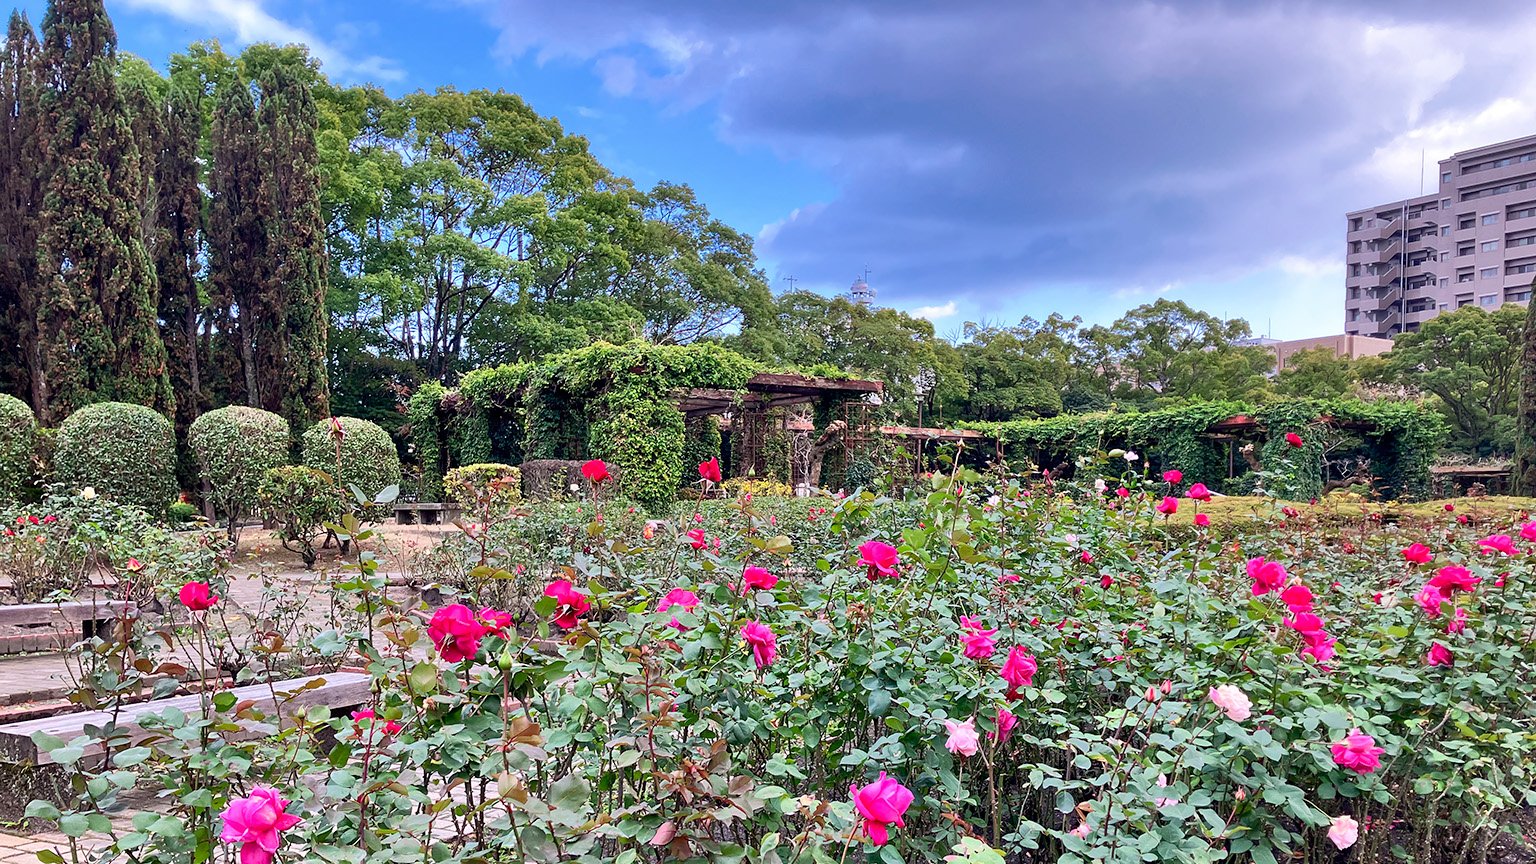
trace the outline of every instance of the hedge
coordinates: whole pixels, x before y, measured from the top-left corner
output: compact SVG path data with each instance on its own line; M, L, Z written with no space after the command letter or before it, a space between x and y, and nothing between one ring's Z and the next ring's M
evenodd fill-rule
M116 402L106 402L85 406L72 414L59 426L54 457L55 479L76 491L90 486L98 493L123 503L139 506L159 518L175 496L176 447L174 427L169 419L145 406Z
M21 400L5 394L0 394L0 503L14 502L18 500L31 479L33 456L37 432L36 419L29 406Z
M400 484L402 475L399 456L391 437L379 425L357 418L334 418L341 426L340 461L338 465L338 447L330 419L320 421L305 432L302 439L302 464L330 474L344 490L354 484L369 499L389 486Z
M258 491L267 471L285 464L288 460L290 432L288 421L276 414L247 406L230 406L205 413L192 422L188 432L188 445L197 460L201 477L210 487L209 499L227 520L227 534L232 544L237 540L239 522L259 507Z

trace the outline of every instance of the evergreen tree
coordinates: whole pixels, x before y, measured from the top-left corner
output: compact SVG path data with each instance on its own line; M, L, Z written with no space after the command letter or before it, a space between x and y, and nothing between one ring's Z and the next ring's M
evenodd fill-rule
M201 308L198 280L201 265L202 219L202 196L198 158L201 135L201 108L196 95L179 88L173 90L162 112L162 127L155 167L155 186L157 190L156 227L151 246L159 282L159 313L162 337L170 363L170 375L177 406L175 421L179 440L183 440L192 421L209 407L203 388L197 340Z
M258 323L265 316L261 301L262 288L266 283L266 235L258 204L262 185L255 108L248 85L237 80L218 90L210 131L211 159L207 234L209 262L208 289L212 316L202 341L203 367L220 394L217 401L261 407L256 350Z
M144 187L141 158L116 76L116 38L101 0L52 0L44 21L40 59L39 164L44 166L41 206L37 209L40 300L35 315L40 363L32 385L39 413L46 422L57 422L81 405L106 400L137 402L169 414L174 406L157 320L158 299L154 268L144 244L140 208Z
M1517 426L1513 483L1513 494L1529 496L1536 493L1536 303L1529 303L1526 311L1519 362L1519 392L1517 408ZM1532 284L1536 289L1536 280Z
M269 387L262 388L264 408L285 417L296 431L330 415L326 362L327 337L325 236L316 140L318 114L309 80L292 64L277 64L262 75L259 117L264 174L260 197L270 264L264 294L270 309L278 315L270 332L275 338L266 355L271 364L259 367L274 373Z
M33 371L42 359L35 336L35 311L38 294L36 250L37 246L35 208L39 200L36 64L39 46L27 16L17 10L11 17L0 62L0 392L26 399L33 397Z

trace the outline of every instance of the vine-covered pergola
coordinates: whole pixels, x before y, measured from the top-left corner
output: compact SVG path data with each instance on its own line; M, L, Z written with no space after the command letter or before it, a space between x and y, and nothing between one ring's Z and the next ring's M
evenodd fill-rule
M1025 459L1058 475L1072 473L1079 457L1117 448L1133 450L1146 457L1148 470L1180 469L1189 480L1220 481L1225 491L1242 494L1252 488L1258 473L1287 466L1285 481L1270 481L1267 487L1295 498L1315 497L1326 490L1325 461L1352 461L1362 474L1352 481L1367 484L1382 497L1416 499L1430 495L1432 461L1447 432L1443 419L1431 408L1414 402L1376 403L1342 400L1284 400L1260 405L1232 402L1211 402L1141 413L1108 412L986 424L982 429L998 436L1009 459ZM1285 440L1288 432L1299 434L1303 445L1297 449Z

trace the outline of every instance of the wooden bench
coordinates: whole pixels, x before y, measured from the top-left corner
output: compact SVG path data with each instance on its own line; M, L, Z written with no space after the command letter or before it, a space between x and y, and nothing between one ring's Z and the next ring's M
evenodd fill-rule
M245 703L270 717L278 713L286 717L313 706L325 706L335 713L358 708L368 703L371 683L368 675L354 672L337 672L281 681L270 685L262 684L241 686L223 692L234 694L238 704ZM32 737L35 732L42 732L67 742L87 732L87 727L102 728L113 719L112 711L86 711L0 725L0 762L31 766L50 765L52 761L48 753L39 748ZM201 716L203 698L195 694L124 705L116 714L117 726L134 745L162 733L144 729L140 724L145 718L162 715L171 708L189 716ZM84 750L87 757L101 753L101 748L94 744Z
M19 632L0 630L0 655L34 651L62 650L82 640L98 636L109 636L118 620L137 617L136 605L126 601L104 600L25 604L0 606L0 627L19 628Z
M462 509L459 505L450 503L425 503L416 502L394 504L394 511L397 525L424 524L439 524L454 521L460 514Z

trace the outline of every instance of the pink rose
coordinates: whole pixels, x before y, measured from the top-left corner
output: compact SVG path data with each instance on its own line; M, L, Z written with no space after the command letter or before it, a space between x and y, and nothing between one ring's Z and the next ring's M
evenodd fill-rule
M1450 599L1448 592L1436 587L1432 584L1426 584L1418 593L1415 598L1415 602L1420 606L1429 618L1437 618L1441 613L1441 606Z
M1006 740L1019 721L1007 708L1000 706L997 710L995 722L996 729L988 735L991 739L1000 743Z
M1183 478L1182 472L1175 469L1163 472L1163 480L1172 485L1176 485L1181 483Z
M1356 727L1342 740L1331 744L1331 754L1336 764L1343 768L1362 774L1373 773L1380 766L1380 756L1385 752L1383 748L1376 746L1373 738Z
M946 718L944 725L948 734L945 746L952 754L964 756L975 756L979 749L979 736L974 723L974 719L969 719L965 721L957 721Z
M301 818L284 812L289 803L272 787L256 786L248 797L232 800L221 814L223 824L220 838L224 843L241 843L240 864L270 864L281 843L281 833L298 824Z
M998 631L994 629L982 629L978 628L968 630L960 637L964 645L963 653L968 659L980 660L989 658L995 651L995 644L993 638Z
M1268 561L1262 557L1258 557L1249 560L1246 565L1247 573L1253 581L1252 592L1253 596L1261 596L1271 592L1283 589L1289 577L1284 567L1278 562Z
M1014 646L1010 651L1000 672L1001 675L1009 685L1008 698L1016 698L1022 688L1032 686L1032 681L1038 669L1037 662L1030 652L1022 646Z
M1178 499L1166 495L1155 507L1156 511L1166 516L1170 516L1178 511Z
M1197 482L1191 485L1186 493L1186 497L1192 500L1207 502L1211 500L1212 495L1208 488L1202 483Z
M752 621L742 626L740 633L751 649L755 663L759 669L763 669L772 664L776 658L776 636L768 626L756 621Z
M596 485L608 480L611 476L606 463L599 459L593 459L584 463L580 470L582 475L591 483Z
M1287 444L1294 448L1301 448L1304 444L1303 440L1296 432L1289 432L1285 434L1284 438Z
M428 626L428 634L443 660L449 663L456 663L473 658L478 652L481 640L488 630L467 606L460 604L453 604L436 610Z
M1122 499L1128 499L1131 493L1129 489L1123 486L1116 488L1115 494Z
M1281 593L1281 601L1294 613L1310 612L1313 607L1314 596L1310 588L1303 584L1298 583L1285 588Z
M1310 656L1320 663L1325 663L1335 656L1337 640L1322 630L1301 633L1308 646L1301 650L1302 655Z
M1234 685L1222 685L1211 688L1208 694L1209 698L1229 719L1239 722L1246 720L1251 716L1251 701L1242 690Z
M1536 522L1530 522L1523 524L1520 528L1520 534L1523 540L1536 542Z
M1425 662L1427 666L1449 666L1453 664L1453 656L1451 651L1439 642L1433 642L1426 655Z
M401 724L393 720L388 720L380 723L375 712L370 708L352 712L351 717L355 722L359 735L364 730L364 720L374 729L381 729L386 736L392 736L399 733L403 728Z
M1468 614L1466 608L1457 608L1451 620L1447 623L1446 630L1447 634L1459 634L1463 632L1467 625Z
M1439 569L1429 581L1429 585L1438 589L1447 594L1456 591L1472 592L1481 581L1481 577L1473 577L1467 568L1451 565Z
M674 588L658 603L657 612L664 613L675 607L680 607L686 612L691 612L700 603L699 599L695 593L686 589ZM673 617L667 626L683 631L688 629Z
M691 547L695 550L700 550L705 548L707 544L706 533L702 528L693 528L685 533L690 542Z
M1498 553L1508 555L1518 554L1519 550L1514 544L1513 540L1509 535L1495 534L1484 538L1478 542L1483 554Z
M1357 821L1348 815L1341 815L1333 819L1327 834L1329 840L1341 851L1353 846L1358 839L1359 827Z
M859 547L859 565L867 567L867 577L872 580L882 577L893 577L897 576L898 550L894 546L880 541L870 540Z
M590 603L586 595L580 592L567 580L557 580L545 588L544 595L555 598L557 607L553 623L562 629L567 630L573 629L577 626L579 617L590 610Z
M1208 527L1210 524L1210 519L1208 515L1204 513L1198 513L1193 517L1194 524L1198 527Z
M1433 560L1434 554L1430 548L1421 543L1417 542L1402 550L1401 554L1404 559L1410 563L1415 564L1426 564Z
M889 841L889 826L904 827L903 817L914 799L913 793L893 778L888 777L882 770L877 779L861 788L856 785L850 785L850 792L857 811L862 818L865 831L875 846L883 846Z
M178 596L180 602L188 609L192 611L205 611L213 607L217 603L219 598L212 593L210 585L203 582L188 581L179 589Z
M742 582L743 586L742 593L746 593L747 590L770 590L778 583L778 577L772 574L764 568L753 566L744 567Z
M722 474L719 462L718 457L713 457L707 461L699 464L698 471L701 478L708 481L716 483L722 482Z

